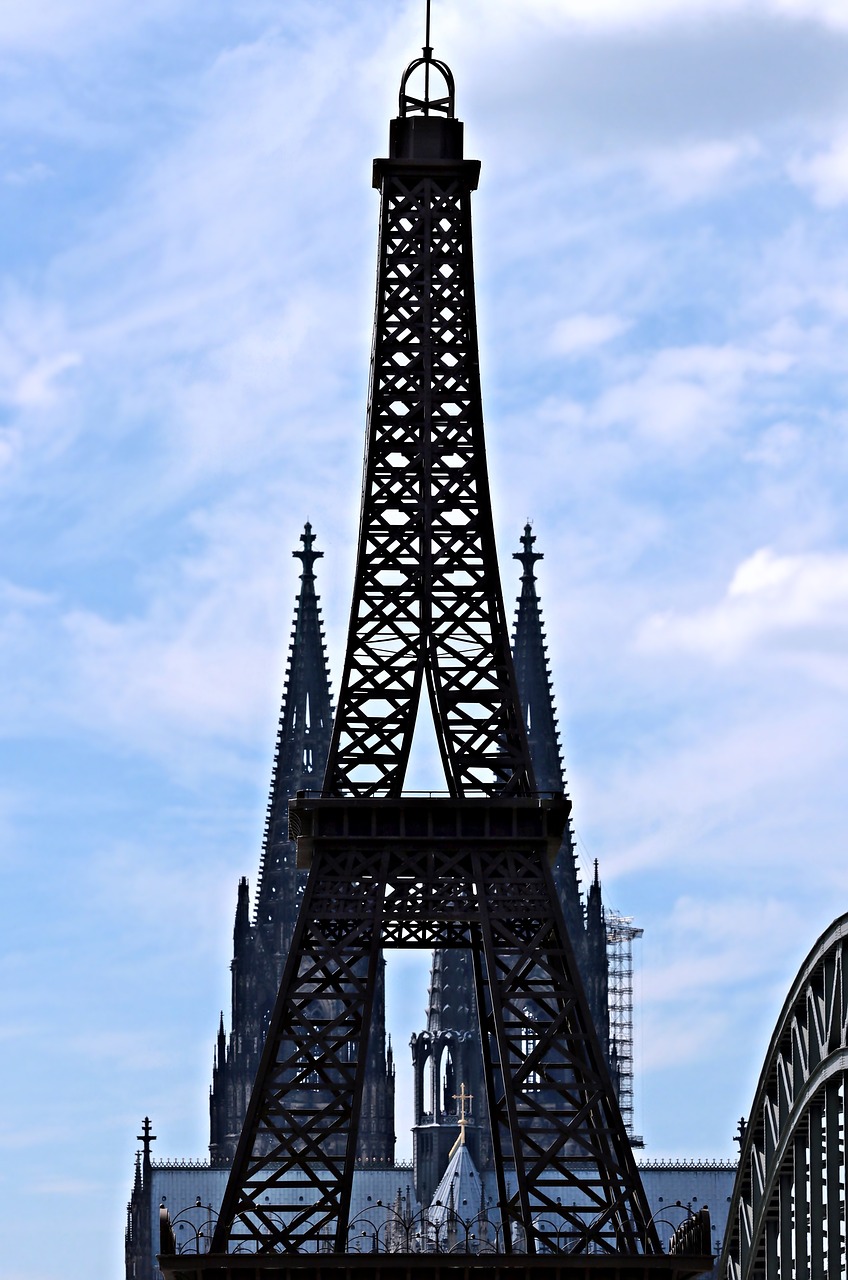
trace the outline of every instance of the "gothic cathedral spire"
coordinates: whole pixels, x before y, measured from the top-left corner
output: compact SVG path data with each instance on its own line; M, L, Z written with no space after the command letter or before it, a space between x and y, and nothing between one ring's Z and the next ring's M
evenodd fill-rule
M519 694L538 785L541 791L566 791L566 786L560 746L560 738L541 605L536 586L535 564L545 556L534 549L536 539L529 521L524 526L520 551L512 556L522 564L521 588L515 618L513 650ZM554 869L554 878L563 912L582 973L585 990L600 1041L608 1054L609 1047L608 979L604 920L600 885L597 876L587 895L586 910L581 899L576 852L571 823L569 819Z
M528 520L521 541L523 549L512 556L522 564L521 593L518 599L513 644L513 652L520 699L538 787L542 791L564 791L561 754L547 650L534 569L535 563L545 557L532 549L536 540Z
M302 562L273 766L254 916L251 923L248 880L240 879L234 929L231 1032L226 1038L222 1019L218 1034L210 1102L210 1152L213 1163L226 1164L233 1158L294 928L306 874L296 868L295 847L288 837L287 801L300 790L320 788L326 764L333 718L330 681L314 566L323 553L314 549L315 536L308 521L300 538L303 547L291 553ZM371 1106L365 1110L360 1152L372 1162L385 1163L392 1159L394 1147L394 1070L386 1056L384 998L381 982L374 1009L374 1026L368 1084Z
M333 719L329 676L314 566L323 553L314 549L315 536L308 520L300 539L303 548L291 553L302 562L301 584L295 608L285 686L281 709L257 889L256 922L272 933L274 953L286 956L296 913L298 877L294 864L294 848L288 838L287 802L298 790L320 788L326 764ZM279 978L278 974L271 997L273 1002Z

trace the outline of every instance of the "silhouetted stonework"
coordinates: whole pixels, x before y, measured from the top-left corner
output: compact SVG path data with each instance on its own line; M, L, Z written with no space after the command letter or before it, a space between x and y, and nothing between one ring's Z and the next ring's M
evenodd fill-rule
M239 881L233 940L231 1030L227 1036L222 1012L217 1036L210 1101L210 1157L213 1164L229 1164L233 1159L292 937L307 873L296 869L294 844L288 840L287 801L302 789L320 789L327 760L333 712L324 638L315 583L314 562L324 554L314 550L311 526L308 522L301 538L303 548L292 553L302 561L301 586L296 604L253 918L247 878ZM358 1152L359 1159L370 1165L391 1164L394 1158L394 1070L391 1047L386 1045L384 984L381 972L376 992Z

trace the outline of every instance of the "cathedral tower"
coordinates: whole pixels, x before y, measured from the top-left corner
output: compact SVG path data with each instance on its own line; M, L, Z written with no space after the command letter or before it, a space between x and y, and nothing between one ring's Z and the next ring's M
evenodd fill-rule
M541 605L536 586L535 564L545 556L533 549L536 539L529 521L524 527L520 551L513 554L522 566L521 587L516 614L513 647L519 691L538 785L541 791L566 791L553 689ZM582 973L584 987L601 1044L609 1058L608 974L604 912L596 862L594 879L587 894L585 908L581 899L576 851L571 823L569 819L554 869L554 877L561 906Z
M315 536L308 521L300 538L302 547L292 553L302 564L276 746L253 920L247 878L239 881L233 938L231 1031L227 1037L222 1012L216 1044L210 1100L210 1157L213 1164L228 1165L232 1160L243 1122L285 961L291 945L306 873L296 867L294 843L288 839L287 802L300 790L320 788L327 760L333 717L329 676L314 566L323 553L314 549ZM381 965L375 1001L359 1159L370 1166L390 1164L394 1157L394 1071L390 1046L386 1047L383 970Z

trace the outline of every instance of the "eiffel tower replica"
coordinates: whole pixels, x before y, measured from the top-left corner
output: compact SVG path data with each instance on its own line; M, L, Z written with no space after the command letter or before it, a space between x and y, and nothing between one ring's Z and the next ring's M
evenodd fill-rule
M690 1277L710 1268L710 1257L663 1254L592 1019L551 871L568 821L570 804L563 794L538 791L525 731L498 573L484 443L473 277L470 206L481 164L464 158L452 73L430 47L428 3L426 46L403 74L387 159L374 161L374 185L381 193L377 290L359 546L344 670L322 790L299 792L288 808L299 866L310 871L209 1254L178 1257L165 1221L159 1264L167 1280L277 1276L503 1276ZM495 1236L483 1251L442 1253L425 1228L380 1250L377 1226L368 1257L352 1239L351 1202L374 1002L383 948L467 948L471 957L497 1195ZM425 682L446 782L445 795L404 795L403 786L422 690Z

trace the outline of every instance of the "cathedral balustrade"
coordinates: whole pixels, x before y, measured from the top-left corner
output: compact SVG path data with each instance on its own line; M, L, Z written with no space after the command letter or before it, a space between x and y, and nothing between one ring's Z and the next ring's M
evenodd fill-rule
M206 1170L212 1167L209 1161L203 1158L190 1159L172 1158L151 1160L151 1168L154 1170Z
M459 1214L451 1203L444 1205L438 1200L425 1210L399 1193L395 1204L385 1204L380 1200L355 1215L348 1224L347 1255L377 1254L426 1255L451 1254L464 1256L497 1255L502 1257L525 1252L526 1244L513 1229L511 1240L505 1241L499 1206L490 1204L469 1215ZM204 1255L208 1253L218 1214L210 1205L204 1206L198 1196L196 1203L179 1211L173 1218L164 1204L160 1206L160 1252L171 1256ZM690 1207L676 1206L683 1209L684 1217L673 1222L676 1246L670 1250L681 1255L706 1253L702 1236L709 1235L709 1217L705 1209L693 1213ZM564 1220L551 1215L540 1215L536 1225L548 1238L557 1240L558 1248L544 1248L540 1254L568 1254L570 1235ZM255 1254L255 1249L245 1244L236 1254ZM327 1241L326 1251L316 1242L313 1252L332 1252Z
M702 1171L706 1170L735 1171L738 1166L736 1161L717 1158L707 1159L686 1158L680 1159L661 1159L643 1160L639 1162L640 1171L667 1170L681 1171L692 1170Z

